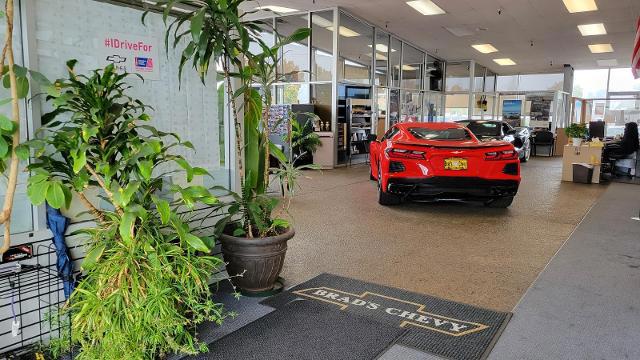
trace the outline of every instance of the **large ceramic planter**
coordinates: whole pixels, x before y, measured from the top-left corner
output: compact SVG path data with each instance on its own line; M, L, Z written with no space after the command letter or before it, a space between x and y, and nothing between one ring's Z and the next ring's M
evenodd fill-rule
M222 234L220 238L224 260L227 264L227 273L233 277L232 281L245 293L259 293L272 290L283 267L288 241L296 234L292 227L286 233L276 236L264 238L248 238L238 237Z

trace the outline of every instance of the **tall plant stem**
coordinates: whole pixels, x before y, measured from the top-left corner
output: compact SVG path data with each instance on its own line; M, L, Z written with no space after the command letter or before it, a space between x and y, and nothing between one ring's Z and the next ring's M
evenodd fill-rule
M12 137L11 160L7 188L2 212L0 215L0 224L4 224L4 240L3 245L0 249L0 254L4 253L9 249L11 232L10 228L12 211L15 193L17 185L18 171L19 160L15 151L15 147L19 145L20 139L19 123L20 123L17 87L17 81L14 69L15 64L14 60L13 45L12 40L13 32L14 0L7 0L5 10L7 22L7 28L5 40L5 46L3 50L3 58L0 66L4 69L4 55L6 54L8 62L8 67L10 83L10 89L12 101L12 121L18 126Z
M105 193L109 198L115 208L117 213L121 216L125 213L124 212L120 206L116 204L115 200L114 199L113 193L109 190L104 181L89 164L86 164L85 167L98 183Z
M236 147L238 162L238 170L240 181L241 190L244 198L244 178L243 155L243 147L242 143L243 139L236 103L227 61L223 61L223 68L224 74L227 84L227 93L231 107L232 115L234 123L236 142ZM246 212L245 211L244 216L245 229L248 238L253 238L251 221Z
M107 221L106 220L103 213L94 206L88 199L84 193L78 193L79 198L88 209L91 214L97 219L99 223L103 224Z

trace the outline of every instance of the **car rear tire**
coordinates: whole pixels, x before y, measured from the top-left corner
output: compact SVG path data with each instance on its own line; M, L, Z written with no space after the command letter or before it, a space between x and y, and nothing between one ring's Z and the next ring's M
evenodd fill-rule
M386 206L392 205L396 205L401 203L401 198L396 195L390 194L383 191L382 186L382 179L380 166L378 163L378 177L377 181L378 199L379 204Z
M369 166L369 170L370 180L376 180L375 176L373 174L373 170L371 164Z
M485 206L489 207L490 208L508 208L512 203L515 197L511 196L507 196L509 197L502 197L493 199L489 201L485 202Z

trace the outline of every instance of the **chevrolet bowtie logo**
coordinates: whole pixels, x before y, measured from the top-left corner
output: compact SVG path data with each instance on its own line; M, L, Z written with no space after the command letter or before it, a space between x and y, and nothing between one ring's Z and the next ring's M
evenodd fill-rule
M483 324L465 321L447 317L425 311L425 305L420 304L366 291L361 294L354 294L325 287L319 287L294 291L293 293L304 297L337 305L342 311L354 307L363 311L379 311L384 316L398 322L398 326L403 328L412 327L417 327L431 330L452 336L459 337L487 329L489 326Z

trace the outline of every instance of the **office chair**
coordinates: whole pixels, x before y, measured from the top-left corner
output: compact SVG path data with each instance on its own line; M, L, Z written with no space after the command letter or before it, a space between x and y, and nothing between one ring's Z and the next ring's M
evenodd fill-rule
M537 145L545 146L549 146L550 148L548 156L550 157L554 155L555 149L555 144L556 140L554 135L551 131L545 130L537 131L533 140L533 156L537 156Z
M638 124L632 122L626 124L624 134L622 140L617 143L606 144L603 154L603 163L608 163L608 170L613 177L617 176L616 168L618 167L618 162L625 160L630 160L631 165L627 167L627 172L626 176L632 177L632 169L635 170L637 163L638 153L640 146L640 141L638 137Z

